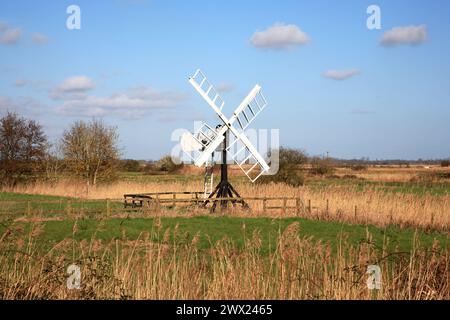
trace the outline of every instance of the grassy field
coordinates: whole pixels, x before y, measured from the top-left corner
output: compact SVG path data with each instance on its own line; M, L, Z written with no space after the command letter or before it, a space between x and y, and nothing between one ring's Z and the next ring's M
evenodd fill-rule
M39 222L41 232L36 240L40 248L45 251L61 241L69 238L79 241L93 238L105 242L109 242L119 239L136 240L144 233L150 233L152 241L161 242L166 232L171 233L170 241L174 241L173 234L174 230L185 241L190 242L194 237L198 237L198 248L204 249L213 247L219 240L227 238L234 242L237 248L242 249L246 239L256 232L260 234L262 247L261 251L265 253L276 248L276 239L293 223L298 222L299 226L298 236L330 244L335 249L340 238L344 236L350 244L355 245L365 241L367 234L371 234L373 244L377 247L382 247L385 242L388 250L398 250L409 251L415 235L423 247L431 247L436 240L443 247L447 247L448 237L444 234L436 232L424 232L407 229L403 230L396 227L391 227L383 229L372 226L356 225L350 225L333 222L317 221L298 218L249 218L200 216L189 218L170 217L164 218L136 218L114 219L89 219ZM11 227L17 230L22 230L26 234L32 227L30 222L17 222ZM3 225L0 229L0 233L4 233L7 226ZM77 231L73 233L75 227Z
M378 230L374 228L352 227L332 223L287 219L275 220L257 218L250 219L202 217L196 218L131 219L127 220L110 219L101 221L81 220L76 222L16 223L3 230L0 242L0 297L7 299L238 299L449 299L449 252L446 245L447 240L443 235L418 233L414 236L412 230ZM82 286L78 291L66 288L67 267L73 263L81 268ZM366 284L367 267L375 264L381 268L382 287L378 290L368 290Z
M382 181L375 180L369 181L353 179L317 178L309 180L305 186L295 188L282 183L276 184L252 184L234 179L234 185L243 197L276 197L299 198L306 204L311 203L312 210L311 215L321 219L357 224L366 223L382 227L393 224L405 228L421 228L448 231L450 224L450 197L448 193L448 184L444 182L438 182L430 184L395 181ZM175 176L174 180L161 181L159 176L147 176L154 182L119 181L91 188L87 194L84 190L84 186L72 181L61 181L54 183L39 183L32 185L17 186L3 191L27 194L55 195L86 200L107 199L122 199L124 193L134 193L178 191L202 191L202 182L197 178L186 178L181 182ZM251 211L241 211L242 215L275 217L280 215L280 211L264 212L261 201L250 201ZM292 210L283 216L296 216ZM118 202L113 205L121 206Z
M415 181L414 176L428 171L420 168L377 168L355 173L343 167L332 177L309 177L305 186L294 188L283 184L253 185L238 176L231 179L243 196L296 197L312 202L312 210L298 217L295 212L263 211L257 202L249 202L252 209L213 215L194 209L178 208L154 208L138 212L123 212L121 199L124 193L179 191L199 191L203 188L201 176L191 174L165 175L123 174L119 181L91 188L88 193L82 184L72 181L63 181L16 186L0 192L0 297L24 299L121 299L125 298L148 299L267 299L450 299L450 274L448 242L450 219L449 183L445 181ZM77 291L66 289L66 268L72 262L82 267L83 287ZM366 289L367 267L373 263L381 267L383 287L375 292Z

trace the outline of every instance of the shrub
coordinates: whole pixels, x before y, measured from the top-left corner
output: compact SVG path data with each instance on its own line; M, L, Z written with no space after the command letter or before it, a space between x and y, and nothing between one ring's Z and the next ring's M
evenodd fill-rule
M311 159L311 173L315 175L331 175L334 173L335 169L331 160L327 158L321 158L315 157Z
M346 174L342 176L342 179L359 179L364 180L363 178L359 178L355 175L351 174L352 175Z
M122 160L121 163L122 169L128 172L136 172L140 171L141 167L139 161L130 159L124 159L126 160Z
M293 187L298 187L304 185L305 180L303 174L295 170L290 170L286 168L282 169L280 169L277 174L273 175L271 175L261 176L257 181L257 183L262 184L274 182L275 183L284 183Z
M154 168L159 171L162 171L171 173L176 171L182 167L184 165L180 164L176 164L172 159L171 156L167 155L168 156L165 156L156 162Z
M351 166L351 169L354 171L362 171L367 170L368 166L366 165L360 164L355 165Z
M450 165L450 160L442 160L440 164L442 168L443 167L449 167Z
M302 173L299 168L307 162L307 155L303 150L281 147L279 150L279 168L278 172L274 175L269 175L260 177L257 181L259 183L268 183L272 182L277 183L285 183L291 186L296 187L304 185L305 179Z
M450 172L444 171L438 171L436 172L422 172L418 174L414 177L410 179L411 182L420 183L431 186L436 183L440 183L444 180L446 180L450 179Z
M283 168L289 166L300 166L306 164L308 159L307 155L304 150L282 147L280 147L279 152L279 158L280 168Z

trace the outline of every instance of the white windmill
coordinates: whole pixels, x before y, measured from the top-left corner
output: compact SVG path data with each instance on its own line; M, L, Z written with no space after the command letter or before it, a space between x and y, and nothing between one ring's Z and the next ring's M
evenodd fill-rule
M193 134L185 133L181 138L181 147L191 158L197 167L206 166L205 183L205 205L215 196L226 200L220 200L222 207L226 207L229 200L233 203L239 202L247 208L246 202L233 200L234 197L241 198L228 180L227 163L227 153L253 183L262 175L270 170L269 166L244 133L246 128L268 104L261 91L261 87L257 84L237 107L229 119L221 112L225 103L216 90L199 68L189 80L190 83L220 118L222 123L214 128L205 123ZM222 144L221 180L214 190L212 190L212 169L213 163L208 160L214 158L214 153ZM229 132L232 133L233 141L228 144ZM212 211L216 208L216 201L213 202ZM233 126L234 122L238 122L238 127Z

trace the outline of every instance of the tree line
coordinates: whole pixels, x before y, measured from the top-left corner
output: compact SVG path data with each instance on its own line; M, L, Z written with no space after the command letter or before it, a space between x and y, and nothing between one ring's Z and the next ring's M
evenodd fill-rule
M2 185L14 185L21 182L34 181L38 179L48 179L57 178L61 173L83 179L88 187L94 185L101 181L113 178L117 171L120 152L118 145L117 127L107 126L103 121L95 119L88 121L76 121L69 126L55 143L51 144L44 132L42 126L37 122L20 116L14 112L7 112L0 120L0 177Z
M50 143L40 124L34 120L26 119L13 112L7 112L0 120L0 185L14 185L18 183L34 181L40 179L55 180L62 176L70 176L83 180L88 188L95 185L101 181L110 181L117 177L119 171L139 172L146 172L150 174L154 172L176 172L183 166L174 163L170 156L166 156L157 161L139 161L131 159L120 160L121 151L118 145L119 136L116 127L106 125L103 121L95 119L88 121L75 121L63 132L61 137L54 143ZM317 175L332 175L335 167L347 166L356 171L363 170L372 165L408 165L414 163L439 164L443 167L450 166L450 160L419 160L415 161L393 160L370 160L366 158L345 160L328 157L312 157L307 155L304 150L280 147L279 152L279 172L274 176L267 176L260 179L260 183L282 181L294 185L302 185L304 181L304 175L301 169L308 165L308 172Z

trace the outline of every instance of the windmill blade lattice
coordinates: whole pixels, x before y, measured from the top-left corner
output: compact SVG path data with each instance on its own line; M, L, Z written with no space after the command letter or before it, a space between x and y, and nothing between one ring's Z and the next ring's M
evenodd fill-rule
M243 132L267 105L267 101L261 91L261 87L257 84L242 101L233 113L232 117L228 119L221 111L225 103L216 90L206 77L202 71L198 69L189 80L191 84L202 97L215 112L224 124L215 132L214 138L205 145L203 149L198 151L198 154L192 158L196 166L202 166L210 156L224 140L224 136L229 129L235 138L233 144L226 147L226 151L230 153L231 158L235 161L241 169L247 176L253 182L270 169L268 164L251 143ZM242 149L236 153L231 153L231 148L235 143L239 143L243 145ZM243 151L247 154L245 162L239 161L238 156ZM255 163L250 169L246 169L244 165L246 161L251 161ZM238 130L233 125L234 121L240 125ZM256 175L251 174L256 169L260 169Z

